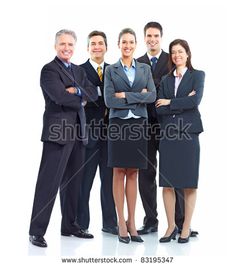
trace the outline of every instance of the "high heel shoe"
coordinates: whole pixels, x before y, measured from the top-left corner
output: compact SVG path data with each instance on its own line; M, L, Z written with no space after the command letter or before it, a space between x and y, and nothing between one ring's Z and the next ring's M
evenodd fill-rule
M141 243L145 241L138 235L136 236L132 236L131 234L130 238L131 236L131 241L136 242L138 242Z
M119 231L119 227L118 229L118 240L123 243L128 244L130 241L130 237L128 236L120 236Z
M135 242L139 242L140 243L144 242L142 238L138 235L133 236L135 235L131 235L131 232L128 228L127 222L126 221L127 229L127 230L130 235L131 241Z
M173 239L174 241L176 238L176 236L178 232L178 229L176 225L173 231L169 236L160 238L159 242L164 243L169 242Z
M191 235L191 230L189 230L189 235L185 238L181 238L183 237L179 236L178 241L178 243L188 243L189 241L189 239Z

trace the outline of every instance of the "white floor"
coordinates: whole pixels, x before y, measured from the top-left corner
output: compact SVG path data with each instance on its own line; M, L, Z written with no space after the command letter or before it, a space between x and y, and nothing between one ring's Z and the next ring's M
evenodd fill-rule
M201 199L206 194L199 192L198 201L193 221L193 229L199 231L199 237L191 239L188 244L178 244L177 240L166 244L161 244L157 241L165 232L166 222L161 195L161 189L158 189L159 218L160 222L159 232L143 236L144 244L135 243L125 244L119 242L117 236L104 233L101 230L101 216L99 198L99 189L100 183L97 175L91 194L90 208L91 210L91 219L90 232L96 237L91 240L86 240L73 237L60 237L60 218L59 201L57 200L53 212L49 227L45 236L48 243L48 248L39 248L32 245L28 242L27 227L25 228L26 232L22 235L21 246L28 249L23 249L26 256L37 256L37 262L48 262L49 259L55 261L59 264L62 258L70 259L93 258L101 258L105 257L112 258L114 257L123 259L130 258L135 262L140 262L143 260L152 261L158 259L154 257L163 257L168 260L168 257L173 257L173 260L176 265L191 262L192 265L201 263L202 260L212 262L216 255L221 256L224 248L219 246L218 226L212 220L215 210L208 207L210 199L208 201ZM138 196L136 220L138 228L142 225L143 211L140 199ZM34 257L28 257L28 260L35 262ZM25 218L27 223L29 218Z
M223 232L220 231L222 225L225 227L225 218L226 207L219 197L220 188L210 191L210 181L204 180L200 185L209 189L209 190L199 190L197 204L192 224L192 228L199 231L199 237L191 239L188 244L178 244L176 240L166 244L161 244L157 241L164 234L166 226L166 219L164 211L160 187L158 191L159 232L143 236L144 244L135 243L125 244L119 242L117 236L112 235L101 232L101 216L99 194L100 181L98 175L96 177L91 194L90 208L91 210L91 219L90 232L94 234L95 238L91 240L86 240L73 237L60 237L60 211L58 198L56 202L45 238L48 244L48 248L39 248L29 243L28 238L28 230L32 204L34 188L36 179L29 182L29 186L25 194L21 194L19 188L22 183L12 189L14 193L13 197L5 189L5 193L13 198L8 206L5 206L3 201L1 205L6 209L2 211L1 227L2 231L1 236L1 261L4 262L4 266L16 266L18 262L23 266L42 266L50 264L57 266L64 265L70 263L62 263L62 259L71 259L98 260L105 257L107 260L118 259L124 261L128 259L132 259L133 263L156 261L160 257L164 257L160 260L170 260L172 256L174 266L196 266L215 263L231 259L226 257L226 253L230 248L229 243L221 239L226 238ZM137 227L141 226L144 213L141 202L138 196L136 218ZM14 218L9 221L5 218Z

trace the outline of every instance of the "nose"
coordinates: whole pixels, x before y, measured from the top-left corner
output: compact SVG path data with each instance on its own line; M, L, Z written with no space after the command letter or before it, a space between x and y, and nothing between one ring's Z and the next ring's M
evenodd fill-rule
M69 47L71 47L67 44L65 44L65 49L68 50L69 50Z

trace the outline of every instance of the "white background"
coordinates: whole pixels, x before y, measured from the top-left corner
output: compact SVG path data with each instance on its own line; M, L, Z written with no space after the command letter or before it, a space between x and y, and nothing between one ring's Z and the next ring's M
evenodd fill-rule
M227 90L228 77L231 70L235 77L235 71L228 63L235 63L235 47L231 50L229 43L230 26L233 20L232 7L228 1L173 1L146 0L141 1L110 1L106 0L74 1L70 0L64 1L15 1L8 0L0 9L1 35L0 50L1 48L0 76L1 91L0 95L1 123L0 139L1 165L0 204L1 208L0 231L1 256L0 261L2 266L16 266L20 264L26 266L50 263L55 266L60 265L60 257L53 253L43 257L32 257L28 255L28 230L35 185L41 154L42 145L40 140L44 102L39 84L39 77L42 66L53 59L55 55L54 46L54 37L56 32L64 27L76 31L78 39L76 51L72 61L77 64L83 63L88 57L86 49L86 38L89 32L96 29L104 31L108 38L108 51L106 57L107 63L114 63L119 57L119 51L117 47L118 34L123 27L130 27L135 30L138 40L138 44L135 57L145 54L146 49L143 39L143 26L150 21L159 21L164 28L163 47L167 52L169 42L176 38L182 38L188 41L192 51L192 59L193 67L206 71L206 78L204 96L200 108L204 124L205 132L200 136L201 148L200 181L199 186L197 204L192 224L194 229L200 232L198 251L190 251L183 255L190 255L177 261L193 266L234 260L226 256L226 252L230 249L230 244L226 241L235 230L230 223L227 227L227 208L226 199L228 194L229 200L233 202L233 196L226 192L234 186L227 181L227 158L226 145L232 136L226 136L226 109L231 107L231 101L234 97ZM99 206L92 208L92 218L91 227L92 231L96 236L96 231L100 231L101 220ZM58 202L54 209L51 223L47 232L58 231L59 236L60 214ZM161 196L161 188L158 193L160 224L160 232L164 232L166 223ZM92 193L91 206L99 204L99 180L97 176ZM142 207L138 199L137 216L137 226L141 226L143 215ZM53 239L49 244L53 247Z

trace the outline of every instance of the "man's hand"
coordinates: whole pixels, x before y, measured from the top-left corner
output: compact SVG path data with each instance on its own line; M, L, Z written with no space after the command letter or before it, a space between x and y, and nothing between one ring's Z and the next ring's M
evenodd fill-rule
M165 106L170 104L171 100L169 99L158 99L155 104L156 107Z
M125 92L118 92L120 93L115 93L115 97L120 98L125 98Z
M142 89L141 93L147 93L149 91L145 88L143 89Z
M66 88L66 91L71 94L76 94L77 93L77 89L74 87L68 87L70 88Z

